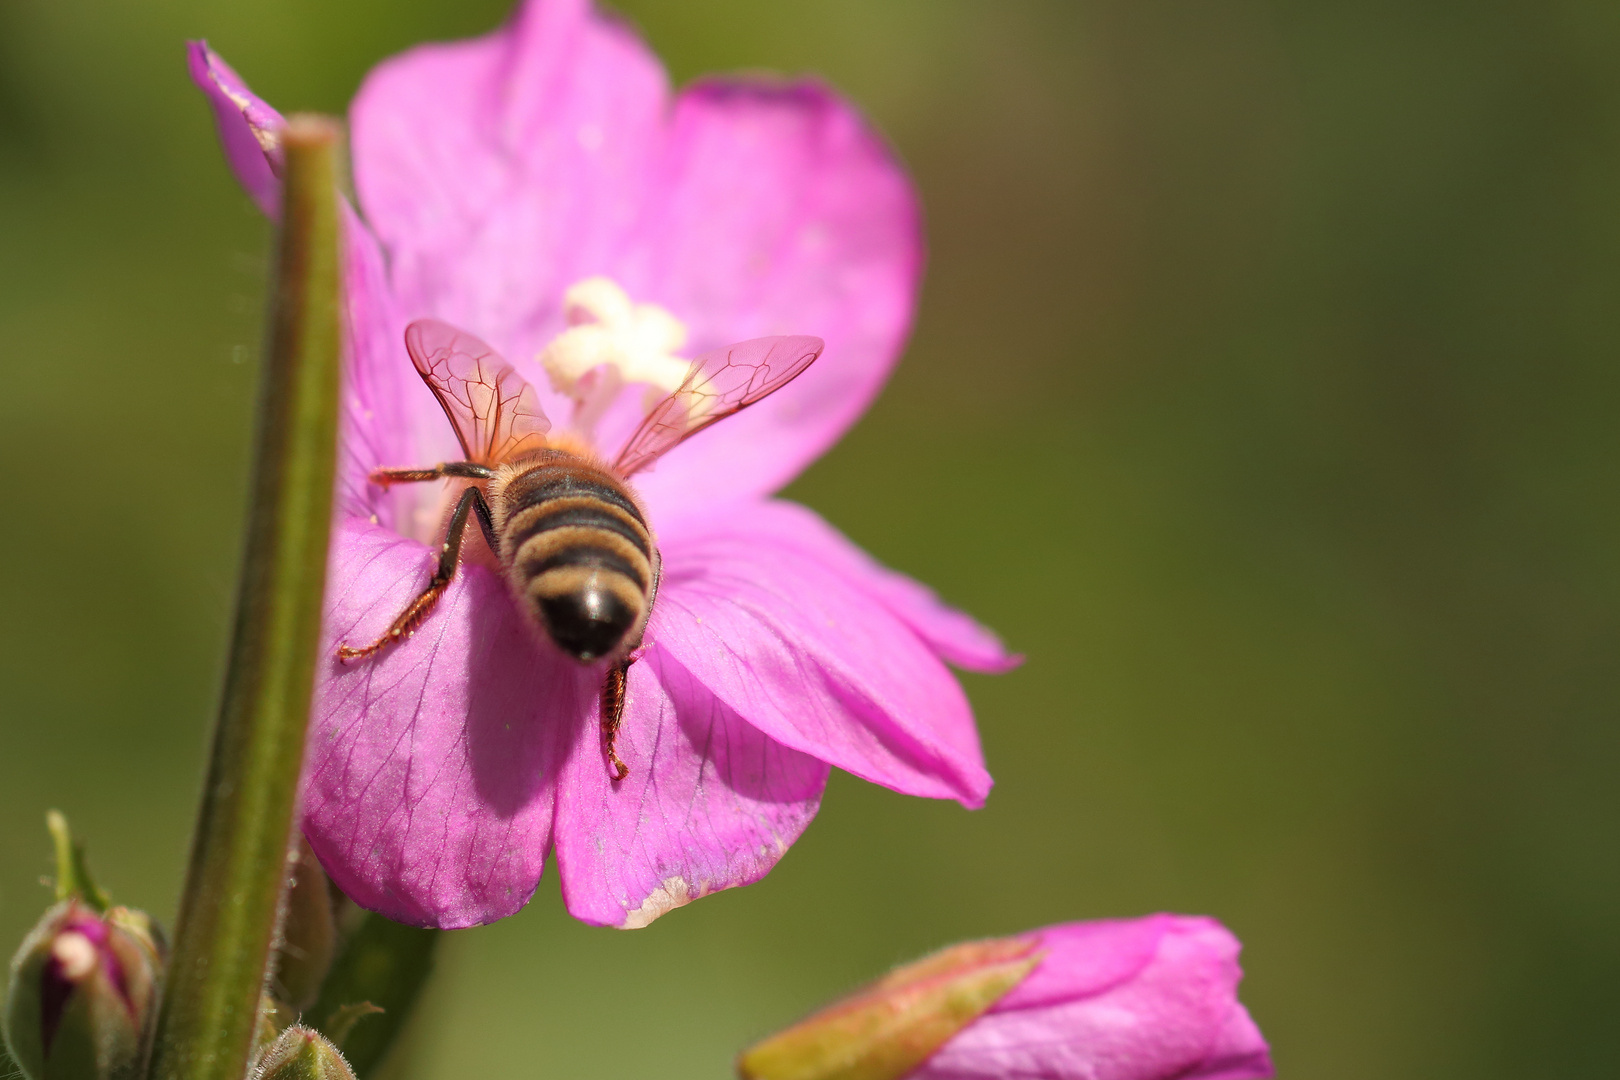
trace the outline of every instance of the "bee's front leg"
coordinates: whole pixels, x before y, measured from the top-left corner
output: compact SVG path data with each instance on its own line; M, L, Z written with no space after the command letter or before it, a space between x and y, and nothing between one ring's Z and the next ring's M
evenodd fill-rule
M413 469L379 468L369 473L369 479L374 483L385 488L397 483L415 483L447 478L486 480L493 478L495 471L487 466L468 461L442 463L431 468Z

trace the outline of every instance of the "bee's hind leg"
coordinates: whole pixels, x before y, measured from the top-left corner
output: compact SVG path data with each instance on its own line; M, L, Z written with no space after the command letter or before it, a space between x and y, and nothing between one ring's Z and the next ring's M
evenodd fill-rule
M601 690L600 720L605 753L612 781L621 781L629 775L629 768L617 754L616 743L625 707L628 669L636 658L632 656L614 663L608 670Z
M627 691L627 675L629 668L641 658L644 650L638 631L637 641L622 659L609 668L601 691L600 714L604 748L612 780L621 781L629 775L629 768L617 754L616 743L623 716ZM654 581L647 600L649 613L656 596L661 577L661 559L654 564Z
M476 512L479 523L492 550L498 550L493 522L488 505L478 487L468 487L462 494L453 512L435 571L426 589L412 601L381 637L370 645L359 647L340 645L336 654L340 660L347 661L371 656L390 644L410 634L432 610L454 577L459 561L459 554L469 513Z

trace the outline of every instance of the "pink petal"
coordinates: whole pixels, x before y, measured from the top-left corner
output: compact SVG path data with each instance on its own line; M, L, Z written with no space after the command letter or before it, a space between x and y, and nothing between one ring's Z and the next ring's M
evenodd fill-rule
M575 666L540 647L498 577L479 566L465 565L437 607L413 636L370 658L343 664L334 658L337 644L373 641L427 582L434 556L428 549L382 528L347 518L334 531L325 623L302 789L305 833L335 882L358 903L401 922L449 928L491 921L519 910L533 894L551 838L556 765L589 716L596 688Z
M907 1080L988 1080L1006 1078L1053 1080L1179 1080L1193 1076L1231 1080L1272 1075L1265 1044L1236 999L1238 942L1211 919L1160 915L1138 920L1069 924L1040 932L1045 955L1038 970L931 1058Z
M376 468L432 465L444 459L445 444L452 442L440 413L436 426L426 408L432 404L428 388L406 377L412 370L402 342L403 325L386 280L386 269L376 241L347 204L343 206L345 253L345 361L335 507L340 514L372 519L400 533L426 540L439 523L443 493L439 484L399 485L385 491L368 479ZM443 436L436 444L429 437L436 432Z
M1233 1009L1205 1060L1193 1071L1185 1074L1186 1080L1247 1080L1254 1077L1270 1077L1274 1072L1268 1045L1245 1007L1235 1003Z
M368 474L377 467L430 465L457 455L453 437L410 364L402 344L403 320L388 281L388 270L374 235L346 203L342 206L345 250L345 382L336 505L340 512L378 520L404 534L425 539L439 521L441 492L433 488L397 488L387 492L369 483ZM266 213L274 216L279 203L280 131L286 125L279 113L252 94L242 79L202 41L187 45L191 76L208 97L227 159L242 185Z
M1153 960L1175 916L1157 915L1134 919L1078 922L1048 927L1038 932L1045 957L1041 965L997 1004L996 1009L1011 1011L1036 1009L1104 993L1139 975Z
M665 912L708 893L753 882L766 875L814 817L829 770L822 762L776 743L743 720L661 650L654 647L630 671L626 715L617 748L631 771L625 781L610 783L599 737L580 738L562 772L556 827L556 848L564 898L571 913L585 922L629 928L643 926Z
M990 787L968 703L952 674L920 639L861 585L789 547L750 534L717 530L666 538L662 545L665 570L648 636L728 706L773 739L864 778L909 794L955 799L972 808L982 805Z
M399 519L403 504L414 504L423 492L419 487L396 487L387 492L370 481L371 472L380 466L423 465L430 462L416 455L415 439L411 439L411 411L405 398L410 387L397 370L405 355L397 328L399 324L380 250L358 215L345 204L343 213L343 391L334 504L337 512L357 518L375 518L399 533L408 533Z
M482 39L419 47L382 63L368 75L351 108L355 182L363 208L391 258L394 282L409 318L435 316L475 333L516 363L529 361L559 328L562 295L567 286L610 265L628 238L660 144L667 97L667 83L657 60L624 26L593 14L587 0L540 0L521 5L510 25Z
M907 178L885 146L850 106L817 84L738 80L699 83L670 106L666 79L655 57L620 23L596 14L584 0L528 0L509 27L475 41L419 48L382 65L367 79L352 109L356 185L367 215L389 255L395 287L407 317L437 316L479 334L544 387L531 358L562 328L561 299L567 286L597 273L616 279L637 300L662 304L689 325L691 354L767 333L808 333L827 339L827 351L811 370L786 389L671 453L643 484L653 510L770 492L828 447L866 407L888 375L906 333L921 267L920 219ZM563 402L546 390L541 403L552 416L568 415Z
M966 670L995 673L1010 670L1022 663L1022 657L1008 653L997 636L967 614L942 603L932 590L911 578L884 567L809 508L777 498L730 506L699 521L678 519L673 527L663 524L660 534L666 538L700 534L718 529L797 552L849 580L886 607L944 660Z
M657 187L668 186L643 225L648 245L622 272L628 289L667 307L691 327L695 352L767 334L810 334L826 339L822 357L790 386L673 451L640 484L653 512L774 492L830 447L867 408L891 372L907 336L922 269L921 218L909 180L890 150L849 103L818 82L754 79L705 79L680 95Z
M188 42L188 66L193 80L206 94L215 114L216 125L229 165L243 187L267 215L276 216L279 201L281 157L279 134L286 124L281 114L257 97L230 67L202 41Z

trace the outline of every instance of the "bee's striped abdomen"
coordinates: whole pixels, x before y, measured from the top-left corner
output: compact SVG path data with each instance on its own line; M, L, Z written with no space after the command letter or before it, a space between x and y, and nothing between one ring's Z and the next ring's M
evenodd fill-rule
M655 574L656 553L643 516L617 477L574 456L555 452L540 462L514 470L499 488L501 556L515 590L557 645L582 661L618 653L628 634L644 625Z

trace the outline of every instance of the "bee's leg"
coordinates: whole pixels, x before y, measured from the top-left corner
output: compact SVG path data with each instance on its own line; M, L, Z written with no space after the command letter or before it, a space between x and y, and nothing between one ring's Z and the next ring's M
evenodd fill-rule
M621 781L629 775L629 769L616 752L616 742L623 715L626 697L627 675L631 660L616 661L608 670L601 690L600 714L604 748L612 780Z
M492 479L495 471L478 463L462 461L442 463L431 468L415 469L399 469L379 468L369 474L371 481L385 488L397 483L424 482L449 477L482 480Z
M480 490L476 488L469 488L477 497L472 500L473 508L485 540L491 553L498 558L501 550L490 507ZM465 493L461 498L466 499Z
M605 753L609 763L613 780L618 781L628 776L629 768L616 753L616 742L626 700L628 670L643 654L643 643L639 637L623 658L609 669L602 688L600 710ZM661 575L661 560L655 560L653 582L648 599L649 612L656 597Z
M345 661L369 656L407 635L429 614L454 576L469 512L475 510L487 538L494 547L494 530L488 506L479 488L469 487L462 494L452 515L436 569L426 589L399 615L385 634L372 644L357 648L342 644L337 651L338 658Z

